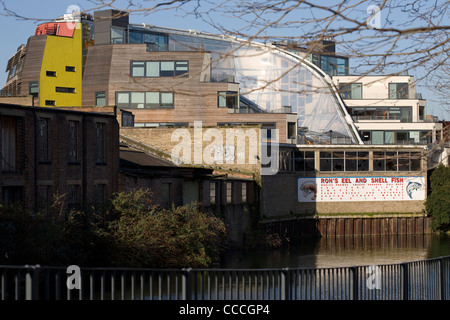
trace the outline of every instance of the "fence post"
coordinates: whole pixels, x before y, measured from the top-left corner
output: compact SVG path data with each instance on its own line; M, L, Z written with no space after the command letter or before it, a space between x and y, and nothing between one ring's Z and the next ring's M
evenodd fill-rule
M358 300L358 276L357 267L353 266L355 267L350 267L351 276L352 280L352 284L350 288L350 299L354 300Z
M403 279L402 288L403 300L409 300L409 293L408 272L408 267L407 263L402 263L401 265L403 277L401 278Z
M280 300L290 300L290 285L289 268L283 268L281 271L281 285Z
M191 282L191 276L190 271L191 273L191 268L183 268L182 271L182 300L190 300L191 296L190 284Z
M439 263L439 278L440 288L439 286L440 292L440 300L445 300L445 293L444 274L444 262L443 257L440 257L438 261Z
M25 299L28 300L38 300L39 298L39 290L38 286L39 282L39 271L40 265L31 266L27 265L25 265L26 270L25 279Z

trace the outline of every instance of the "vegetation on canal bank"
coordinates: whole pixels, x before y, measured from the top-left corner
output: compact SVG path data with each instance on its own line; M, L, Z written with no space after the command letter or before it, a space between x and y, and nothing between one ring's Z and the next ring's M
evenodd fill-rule
M430 177L430 186L431 192L428 196L426 202L426 210L429 215L433 217L432 224L433 231L446 232L450 231L450 168L441 164L437 167L436 167Z
M151 192L147 189L139 189L132 192L118 193L101 211L93 209L87 210L73 210L66 216L60 216L63 197L56 198L48 210L32 214L24 210L18 205L0 207L0 264L23 264L101 266L140 267L208 267L220 256L221 250L225 247L226 231L224 223L219 219L201 211L198 206L192 205L168 208L164 208L154 205L151 200Z

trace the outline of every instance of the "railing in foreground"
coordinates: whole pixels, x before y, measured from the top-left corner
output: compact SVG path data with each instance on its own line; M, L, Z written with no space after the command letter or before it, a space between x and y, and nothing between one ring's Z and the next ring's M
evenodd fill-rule
M5 300L123 300L288 300L444 300L450 299L450 256L427 260L385 265L330 268L317 269L149 269L101 268L81 268L79 275L70 271L65 267L17 266L0 266L0 299Z

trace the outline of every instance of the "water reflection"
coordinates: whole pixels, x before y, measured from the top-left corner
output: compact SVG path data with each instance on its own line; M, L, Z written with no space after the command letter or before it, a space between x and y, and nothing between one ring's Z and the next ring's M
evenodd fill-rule
M226 268L321 268L389 264L428 259L434 257L450 255L450 237L433 235L401 235L397 236L371 236L349 237L331 237L316 239L303 240L299 243L290 245L289 247L277 249L263 249L247 251L235 251L229 252L223 257L221 267Z

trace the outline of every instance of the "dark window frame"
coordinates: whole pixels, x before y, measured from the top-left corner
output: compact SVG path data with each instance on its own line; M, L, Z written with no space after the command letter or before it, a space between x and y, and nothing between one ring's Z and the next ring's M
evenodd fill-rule
M140 78L156 78L175 77L179 78L180 77L189 77L189 60L130 60L130 73L131 77ZM159 75L155 76L148 76L147 67L147 62L159 63ZM173 63L173 70L162 70L161 66L164 63ZM142 68L143 70L142 75L135 75L134 68ZM178 69L186 67L188 71Z
M126 109L173 109L175 106L175 96L174 92L158 91L148 91L144 92L140 91L115 91L116 103L117 106ZM142 108L132 106L131 97L132 93L140 93L144 94L144 102ZM159 93L159 103L151 103L146 101L147 97L147 93ZM118 94L128 94L128 105L123 104L119 104L118 99ZM168 104L162 103L162 96L165 94L170 94L172 98L172 103Z
M97 122L96 125L96 164L98 165L102 165L106 164L106 156L105 152L106 150L105 146L106 128L106 124L102 122Z
M49 118L41 117L39 117L37 123L38 123L37 132L37 147L38 153L37 157L39 163L50 163L49 140L49 135L50 127L49 129L50 120Z
M79 144L79 140L78 136L79 132L80 122L75 120L69 120L69 129L68 150L68 160L69 164L79 164L79 154L78 150Z

